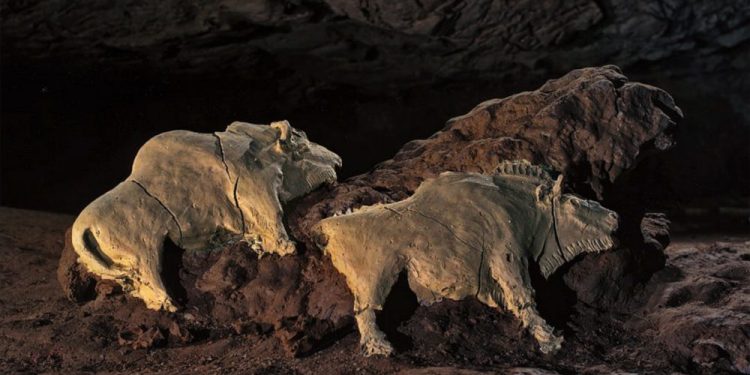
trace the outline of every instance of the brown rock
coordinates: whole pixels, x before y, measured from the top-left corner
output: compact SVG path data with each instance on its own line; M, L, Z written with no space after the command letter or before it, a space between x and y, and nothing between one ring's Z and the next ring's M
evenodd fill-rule
M125 346L129 346L134 349L146 349L159 346L165 342L165 338L160 329L156 327L149 327L147 328L139 326L124 330L118 333L118 344Z
M657 250L662 251L666 248L670 241L669 230L670 220L662 213L646 213L641 222L641 231L643 235L644 243L649 245Z
M574 191L603 198L604 187L613 183L621 173L635 166L637 157L650 149L664 150L672 146L671 131L683 115L668 93L654 87L630 82L614 65L600 68L587 68L573 71L558 79L551 80L535 91L521 93L505 98L485 101L467 114L449 120L444 128L427 139L409 142L391 159L380 163L372 172L354 177L326 192L311 195L304 199L301 208L290 215L290 224L295 236L309 242L309 228L322 218L358 206L403 199L411 194L422 181L444 171L489 172L502 160L525 159L538 164L545 164L566 175Z
M65 238L65 245L62 252L57 270L57 279L65 295L69 300L79 303L93 300L96 296L96 290L97 280L95 276L87 272L77 261L78 257L72 247L71 240L71 228L66 231Z
M505 98L485 101L467 114L449 120L443 129L426 139L409 142L391 159L381 163L371 172L354 177L330 189L307 196L290 215L289 223L293 234L310 245L314 242L309 236L310 228L322 218L363 205L400 200L410 195L422 181L444 171L489 172L502 160L523 159L548 165L566 176L570 189L582 195L617 202L616 208L625 205L617 200L617 189L611 189L623 173L632 169L640 159L654 151L662 151L672 146L672 131L683 115L668 93L652 86L631 82L614 66L575 70L558 79L551 80L535 91L525 92ZM628 212L621 213L621 235L625 246L613 252L587 256L580 262L572 266L564 282L585 301L596 304L617 302L627 298L635 285L644 281L664 264L663 247L651 251L652 246L644 246L641 224L644 209L630 199Z
M169 338L179 343L183 344L191 342L193 338L192 334L183 326L174 320L169 327Z

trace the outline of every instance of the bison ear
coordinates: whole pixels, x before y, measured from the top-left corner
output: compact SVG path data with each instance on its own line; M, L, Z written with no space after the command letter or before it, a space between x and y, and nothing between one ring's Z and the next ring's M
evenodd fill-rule
M555 197L559 197L562 195L562 191L564 183L564 179L563 174L560 174L557 178L552 189L552 196Z
M551 189L550 185L545 183L538 186L535 190L535 195L537 203L548 202L549 202L550 198Z
M278 137L275 146L275 150L281 154L284 150L285 146L290 139L291 131L291 126L289 122L285 120L281 121L273 122L270 125L270 127L278 131Z

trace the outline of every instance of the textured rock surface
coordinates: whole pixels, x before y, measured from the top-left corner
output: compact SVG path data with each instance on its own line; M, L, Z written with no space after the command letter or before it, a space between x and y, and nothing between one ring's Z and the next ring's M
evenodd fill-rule
M308 141L305 135L292 128L284 121L266 126L235 122L224 132L206 134L177 130L158 135L144 145L135 157L132 172L126 180L91 203L81 212L72 228L72 245L84 267L101 278L116 281L129 292L143 300L150 309L177 310L162 281L165 242L170 241L186 251L205 251L217 246L238 241L252 242L252 251L258 254L292 254L296 248L284 229L282 203L286 203L336 179L334 168L341 165L340 157L320 146Z
M410 195L423 180L445 171L486 173L494 170L501 161L523 159L547 165L564 174L573 190L586 196L602 195L604 187L610 186L622 172L633 167L638 157L653 149L664 150L672 145L671 131L683 115L669 95L658 88L629 81L615 66L575 70L558 79L551 80L535 91L520 93L506 98L489 100L479 105L465 115L449 120L443 129L424 140L415 140L408 143L391 159L380 163L372 172L349 179L321 197L316 195L306 198L305 202L314 202L310 209L300 211L304 216L292 219L294 235L305 240L308 228L324 217L359 206L404 199ZM635 226L641 225L638 216Z
M366 78L371 83L383 84L398 79L420 80L436 74L446 77L473 72L506 77L521 73L542 76L564 72L584 64L597 65L612 61L627 67L646 61L668 61L695 49L705 58L700 61L681 62L671 74L680 74L680 69L711 72L719 65L728 68L741 68L742 57L720 54L728 49L745 50L750 31L746 25L750 8L745 2L723 1L659 1L648 3L621 1L596 2L592 0L499 2L487 0L475 1L412 1L395 3L379 0L354 3L340 0L275 2L262 1L251 4L229 0L216 2L179 0L153 2L133 0L115 5L96 5L81 1L59 3L6 1L2 4L6 12L2 33L11 55L36 60L59 58L86 58L90 64L157 64L187 71L223 69L246 71L264 59L273 59L293 68L300 56L316 64L307 68L308 72L320 69L334 81L350 83Z
M697 242L681 240L671 247L669 267L657 275L657 289L640 313L642 320L634 320L629 323L632 329L652 332L658 343L666 346L666 350L676 353L675 364L681 366L694 366L702 368L750 373L750 277L750 256L747 252L750 242L745 240L739 248L728 242ZM658 281L669 281L662 285Z
M617 178L654 151L664 150L672 145L671 133L682 113L667 93L655 87L629 81L614 66L576 70L558 79L549 81L536 91L524 92L506 98L486 101L465 115L450 120L443 129L426 139L409 142L391 159L379 164L372 172L354 177L324 192L318 192L306 197L290 215L290 227L294 236L312 245L309 235L311 227L321 219L365 205L401 200L409 196L423 180L444 171L488 173L504 160L524 159L550 166L566 175L568 188L577 193L592 198L602 194L605 204L610 200L618 203L614 210L626 207L621 223L625 246L610 253L587 257L568 272L566 282L588 302L596 305L600 303L611 304L626 298L636 285L646 279L663 265L664 257L660 251L650 251L643 243L641 223L645 210L633 197L625 202L616 200Z
M543 353L558 351L562 340L538 313L529 268L538 268L546 279L561 266L583 253L595 253L612 248L618 223L617 215L596 203L561 193L562 175L555 183L543 169L525 162L504 162L489 176L471 173L446 172L423 182L410 198L395 203L362 207L356 212L325 219L320 222L320 233L316 237L338 271L344 275L354 296L354 311L364 350L369 355L390 355L393 349L376 323L375 312L382 310L393 286L402 272L407 274L410 287L421 304L429 305L443 299L460 300L472 297L491 307L504 306L533 334Z
M66 241L58 267L58 280L66 298L100 314L111 315L117 320L113 327L120 345L136 348L153 348L168 345L184 345L205 340L207 336L234 334L239 335L275 335L288 355L303 355L314 351L336 334L347 332L352 323L352 298L343 280L330 263L315 253L305 257L293 256L280 257L275 255L259 258L247 243L242 242L205 251L189 252L168 244L164 250L161 276L175 304L189 307L177 313L158 312L147 310L142 302L127 295L116 282L102 279L88 272L79 264L71 243L69 230L64 237Z

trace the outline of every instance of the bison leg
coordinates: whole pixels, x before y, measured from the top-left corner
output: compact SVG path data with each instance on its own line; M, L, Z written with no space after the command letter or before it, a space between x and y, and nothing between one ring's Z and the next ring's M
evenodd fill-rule
M278 173L271 176L253 176L244 179L236 178L234 182L234 199L242 214L241 218L245 239L252 241L259 235L262 240L262 245L264 252L277 254L282 256L291 254L296 251L295 245L289 238L283 223L283 209L278 197L278 193L275 189L281 184L281 177ZM268 182L275 180L279 181L273 184Z
M161 260L157 259L154 263L146 263L144 268L133 277L136 289L135 291L138 297L141 298L149 309L160 310L165 310L173 313L177 308L168 294L161 278L160 272L161 264ZM163 249L158 252L161 253Z
M393 348L382 331L377 327L375 311L382 309L386 299L397 279L401 268L395 258L388 261L372 262L382 267L375 267L365 272L360 272L347 280L355 297L355 317L360 335L360 343L367 356L378 355L388 356L393 352Z
M491 265L492 278L495 282L494 288L499 288L491 294L496 296L498 291L503 295L497 299L501 299L507 309L523 323L524 328L528 329L540 345L540 350L544 353L550 353L560 349L563 338L554 334L554 330L539 314L534 297L534 292L528 273L528 264L525 258L521 258L511 255L502 257Z
M361 338L360 343L365 354L367 356L379 355L388 356L393 353L393 347L387 340L385 335L377 326L375 313L375 309L368 307L355 315L358 328Z

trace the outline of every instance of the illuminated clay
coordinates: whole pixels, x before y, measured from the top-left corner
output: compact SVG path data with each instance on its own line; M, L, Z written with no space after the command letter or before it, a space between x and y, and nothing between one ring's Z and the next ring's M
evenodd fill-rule
M614 247L613 234L618 224L618 215L596 203L568 194L561 194L562 175L555 181L541 168L524 161L502 163L492 176L469 173L446 172L421 184L412 196L400 202L364 207L354 212L324 219L318 224L317 242L331 258L334 265L345 277L355 299L354 310L363 348L367 354L389 355L394 350L376 324L375 311L381 309L390 290L402 271L406 270L410 287L422 304L430 304L444 298L458 300L473 296L486 305L493 307L503 306L518 318L539 343L541 351L547 353L559 349L562 340L538 313L528 271L530 262L536 262L546 279L559 267L582 253L603 251Z
M91 272L105 279L115 280L134 295L142 299L148 308L175 311L176 307L166 290L160 276L163 245L167 238L185 250L198 250L233 241L246 240L258 254L272 253L286 255L296 251L282 224L282 203L312 191L319 186L337 180L334 168L341 165L340 157L323 147L309 141L304 133L293 129L286 120L267 126L236 122L228 126L226 131L209 134L178 130L157 135L141 147L134 161L131 175L123 182L88 205L75 220L72 232L72 243L81 263Z

